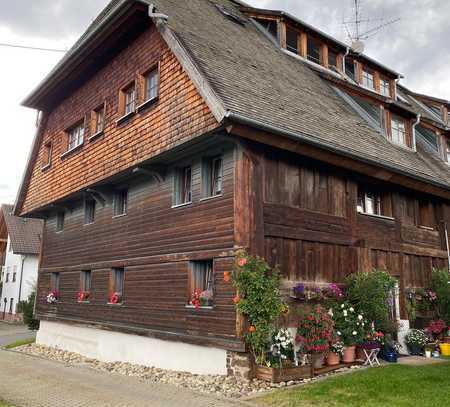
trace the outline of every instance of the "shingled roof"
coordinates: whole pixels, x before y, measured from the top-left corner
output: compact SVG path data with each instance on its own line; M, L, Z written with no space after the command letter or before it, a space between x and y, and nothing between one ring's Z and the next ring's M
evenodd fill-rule
M450 168L436 156L431 155L418 144L416 152L394 145L376 131L348 105L333 89L331 84L298 58L288 55L280 49L248 18L241 13L233 0L153 0L142 2L155 5L158 13L168 15L168 21L160 26L176 39L177 47L185 53L201 77L199 89L202 96L206 92L212 96L207 102L219 122L229 120L248 124L362 161L450 190ZM46 80L62 80L60 74L77 52L85 46L89 39L118 8L128 6L130 2L123 0L113 0ZM217 4L234 11L245 24L227 17L218 9ZM37 97L45 85L45 81L28 99Z
M43 227L43 221L36 219L21 218L13 215L13 205L2 205L1 209L11 243L12 250L16 254L21 254L36 255L40 253L41 240Z

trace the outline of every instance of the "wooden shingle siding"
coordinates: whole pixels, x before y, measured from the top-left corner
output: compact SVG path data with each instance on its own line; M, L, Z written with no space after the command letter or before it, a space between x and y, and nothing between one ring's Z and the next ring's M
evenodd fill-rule
M185 335L236 340L235 307L231 300L234 294L233 286L223 281L223 271L232 271L234 240L234 150L228 146L223 150L223 195L202 201L201 168L203 154L188 158L192 165L193 187L193 203L187 206L172 208L174 168L179 164L174 162L162 183L152 180L138 179L129 184L128 215L113 219L113 199L108 199L104 207L98 206L94 224L83 226L84 215L81 202L66 214L66 223L63 233L55 233L56 220L54 216L48 219L45 230L43 254L39 280L39 299L36 311L40 317L76 320L81 320L112 324L117 326L128 325L144 329L177 333ZM214 286L215 292L214 309L197 311L185 308L188 279L189 261L214 259ZM123 306L107 305L109 273L112 267L125 267ZM79 274L81 270L92 270L92 284L90 304L78 304L76 298L79 287ZM50 273L55 271L61 272L61 297L56 307L45 303L45 295L50 289Z
M22 212L27 213L125 169L217 127L217 123L191 81L154 27L152 25L124 50L52 111L47 113L48 117L44 124L40 151L33 170ZM134 80L138 81L139 77L158 61L160 62L161 75L159 99L157 103L138 113L119 126L116 122L122 114L119 110L119 90ZM87 139L92 136L90 126L86 127L84 146L61 160L61 155L67 150L67 137L65 130L76 123L86 118L88 125L92 110L104 103L106 107L104 135L91 142ZM40 169L45 152L45 144L52 141L52 166L44 172ZM138 88L139 103L143 101L143 88Z

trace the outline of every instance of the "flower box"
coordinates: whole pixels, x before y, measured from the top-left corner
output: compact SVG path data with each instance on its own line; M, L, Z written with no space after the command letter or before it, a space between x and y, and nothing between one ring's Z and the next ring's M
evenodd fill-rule
M255 368L255 377L260 380L267 381L273 383L277 383L289 381L294 380L298 380L306 378L313 378L313 371L312 366L309 365L296 367L272 368L264 366L257 365Z

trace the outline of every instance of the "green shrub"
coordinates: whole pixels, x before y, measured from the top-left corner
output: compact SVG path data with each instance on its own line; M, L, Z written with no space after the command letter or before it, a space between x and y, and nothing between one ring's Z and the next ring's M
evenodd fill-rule
M389 275L386 271L380 270L374 270L371 272L366 272L356 273L348 276L346 280L346 298L355 308L362 312L367 320L375 323L375 329L387 333L393 333L396 329L394 322L390 319L389 314L390 310L389 303L392 291L395 288L396 280Z
M435 292L436 296L436 301L435 310L437 314L437 317L443 319L450 326L450 286L449 282L450 278L448 271L444 269L441 270L435 270L432 272L431 285L431 290Z
M232 281L238 293L235 299L237 310L247 318L250 325L249 331L245 334L245 339L250 348L255 359L258 364L264 364L266 360L266 354L270 345L271 338L276 330L275 323L285 308L285 306L282 301L279 289L279 274L278 270L272 270L262 258L249 256L244 252L238 252Z
M26 301L22 301L18 303L17 308L17 312L22 313L24 322L30 330L35 330L39 329L39 320L34 318L34 309L36 294L35 292L32 292Z

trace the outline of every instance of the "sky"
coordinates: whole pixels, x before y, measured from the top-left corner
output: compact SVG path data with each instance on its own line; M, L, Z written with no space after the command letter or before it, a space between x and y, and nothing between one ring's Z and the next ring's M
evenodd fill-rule
M361 0L362 19L372 21L363 25L363 31L389 21L399 19L396 23L388 26L366 41L366 54L406 76L401 83L419 92L450 100L450 77L448 73L450 65L450 2L443 0ZM36 111L19 106L21 102L62 57L63 53L28 50L0 46L0 121L2 125L0 133L0 203L13 203L22 177L35 131ZM0 44L5 43L55 49L69 49L109 0L16 0L12 1L0 0ZM353 17L353 0L247 0L252 6L286 11L342 41L347 42L347 32L343 21L351 21Z

